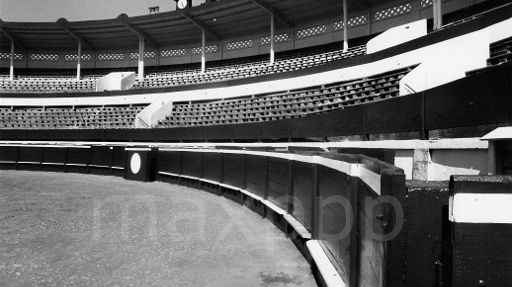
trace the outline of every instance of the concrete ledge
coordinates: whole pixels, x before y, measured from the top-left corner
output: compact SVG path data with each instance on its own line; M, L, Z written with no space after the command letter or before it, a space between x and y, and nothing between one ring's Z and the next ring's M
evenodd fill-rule
M88 165L89 167L98 168L103 168L108 169L112 168L110 166L102 165L95 165L92 164Z
M58 163L48 162L44 162L40 164L42 165L46 165L59 166L65 166L65 163Z
M289 213L285 213L287 214L284 214L284 218L288 223L290 226L300 237L308 240L312 238L311 233L296 219L291 215Z
M25 164L40 165L41 163L42 162L38 162L22 161L18 161L17 164Z
M230 142L222 143L209 143L205 142L191 143L175 143L141 142L113 142L65 141L0 141L0 146L5 145L13 145L26 146L26 145L47 147L50 145L57 147L79 147L88 148L92 145L125 146L125 147L148 146L163 148L214 148L218 146L229 147L244 147L248 148L267 147L279 148L298 147L312 147L326 150L330 148L352 148L375 149L409 150L420 149L488 149L488 144L487 142L475 137L476 138L451 138L432 140L388 140L366 141L348 141L326 142L292 142L270 143L234 143Z
M70 163L66 163L65 166L70 166L74 167L72 166L79 167L85 167L89 166L86 164Z
M345 173L355 176L362 176L366 183L378 193L380 189L380 184L376 175L357 167L353 164L343 163L313 156L297 154L278 153L277 150L288 151L298 149L339 152L344 153L358 153L384 160L404 170L407 180L447 181L451 175L480 175L489 173L488 155L489 143L478 138L448 138L433 140L392 140L358 141L318 142L247 143L154 143L132 142L72 142L66 141L62 142L46 141L0 141L0 145L41 146L45 144L55 145L59 144L76 147L100 145L110 145L130 148L145 145L157 147L161 150L181 150L190 152L194 151L253 154L258 155L266 155L284 158L290 160L315 163L339 170Z
M318 240L310 240L305 243L312 258L316 268L320 276L319 276L323 281L323 285L327 287L345 287L346 285L345 283L338 273L325 253Z

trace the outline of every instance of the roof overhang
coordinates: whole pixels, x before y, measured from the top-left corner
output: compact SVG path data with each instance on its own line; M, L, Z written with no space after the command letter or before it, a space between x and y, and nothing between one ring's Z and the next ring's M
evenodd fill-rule
M132 24L130 19L126 14L122 14L117 17L118 21L125 27L130 31L136 35L139 39L141 38L151 46L157 49L160 45L150 36L145 32L139 28Z

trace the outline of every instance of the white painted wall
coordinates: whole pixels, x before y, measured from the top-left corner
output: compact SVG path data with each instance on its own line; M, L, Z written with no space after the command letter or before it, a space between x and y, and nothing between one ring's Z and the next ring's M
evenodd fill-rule
M134 72L112 72L98 79L96 83L96 92L111 91L127 90L131 88L135 83L136 75Z
M414 150L396 150L395 153L394 165L399 168L403 169L407 180L411 180L412 179L413 169L413 163L414 165L413 156Z
M487 162L488 158L487 149L454 149L431 149L427 151L430 155L426 162L422 163L415 162L414 153L415 150L396 150L395 153L394 165L404 170L405 175L407 180L415 179L416 180L441 181L448 181L451 175L482 175L487 174L488 167ZM414 167L423 169L421 171L417 171L415 176Z
M158 125L159 121L163 120L166 116L171 115L173 106L173 102L156 101L151 104L143 109L136 117L135 122L135 128L142 128L155 127Z
M404 43L423 36L427 35L427 19L424 19L394 27L384 32L370 40L366 45L367 49L367 53L370 54Z
M512 209L509 207L512 206L512 195L508 193L458 193L450 197L451 206L450 207L450 219L452 222L463 223L490 224L512 224Z
M448 180L451 175L486 175L488 170L488 155L487 150L431 150L431 162L428 169L428 179L431 181Z
M425 54L421 64L400 80L400 95L404 95L413 94L466 77L466 72L487 66L487 60L490 56L489 45L489 35L485 33L474 33L464 37L460 37L439 44L440 52Z

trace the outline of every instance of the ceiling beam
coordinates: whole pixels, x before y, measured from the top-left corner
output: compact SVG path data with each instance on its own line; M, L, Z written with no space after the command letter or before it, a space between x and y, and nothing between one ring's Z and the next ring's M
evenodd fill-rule
M13 42L15 47L20 50L25 51L26 49L24 45L18 40L16 38L5 26L6 26L4 21L1 18L0 20L0 33L3 33L7 39L8 38L11 42Z
M194 18L191 15L186 12L179 10L178 10L181 15L188 20L197 27L201 30L205 32L209 37L217 41L219 41L221 38L217 33L213 31L202 22L201 21Z
M160 45L150 36L148 34L132 24L130 21L129 17L125 14L120 14L117 18L119 22L129 30L140 38L142 37L148 44L154 48L159 48Z
M60 18L57 22L58 25L70 36L78 42L79 42L83 45L82 46L86 47L90 49L94 49L94 48L87 40L80 36L75 33L69 26L69 22L64 18Z
M292 27L294 26L292 22L288 19L279 11L271 5L267 3L262 0L248 0L258 6L262 9L266 11L268 13L274 16L277 21L287 26L288 27Z

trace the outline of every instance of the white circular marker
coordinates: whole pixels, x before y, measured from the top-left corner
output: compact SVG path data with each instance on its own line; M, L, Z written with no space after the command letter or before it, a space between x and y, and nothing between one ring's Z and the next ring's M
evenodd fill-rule
M139 154L140 153L133 153L130 160L130 169L133 174L138 174L141 168L141 158Z

